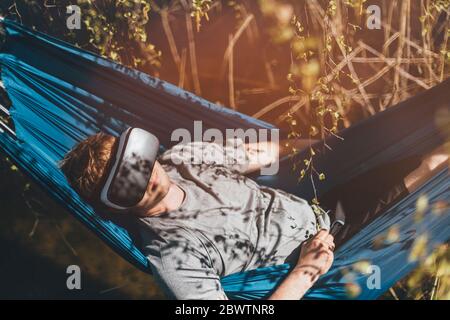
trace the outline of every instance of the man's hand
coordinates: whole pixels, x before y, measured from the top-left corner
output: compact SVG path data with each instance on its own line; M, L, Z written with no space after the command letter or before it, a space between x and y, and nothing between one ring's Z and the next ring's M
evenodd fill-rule
M327 230L321 230L311 239L303 243L299 259L296 266L282 283L269 298L272 300L296 300L301 299L304 295L312 286L318 278L329 270L333 261L334 240Z
M299 259L297 264L293 271L294 272L301 272L311 277L311 282L315 282L318 278L329 270L332 264L334 257L333 252L335 245L333 236L326 230L320 230L314 237L303 243Z

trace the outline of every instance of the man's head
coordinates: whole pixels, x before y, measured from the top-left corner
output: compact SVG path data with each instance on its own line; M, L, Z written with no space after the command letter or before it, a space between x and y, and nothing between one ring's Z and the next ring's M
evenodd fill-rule
M77 144L64 158L61 163L61 168L71 185L79 194L96 208L105 208L100 199L100 193L106 178L113 156L114 148L117 138L103 133L98 133ZM134 207L129 210L133 213L139 215L145 215L163 199L169 190L170 181L166 173L157 160L154 167L148 186L143 199ZM107 210L115 212L112 208Z

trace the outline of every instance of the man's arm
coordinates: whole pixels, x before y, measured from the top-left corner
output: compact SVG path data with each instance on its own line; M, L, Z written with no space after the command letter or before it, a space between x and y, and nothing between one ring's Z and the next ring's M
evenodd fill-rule
M299 152L309 147L318 140L298 139L285 139L287 140L282 140L278 143L274 142L267 142L249 143L245 144L245 148L249 161L249 165L245 173L247 174L256 171L277 161L282 157Z
M449 165L449 155L448 151L444 145L434 150L428 155L424 158L420 166L412 172L404 179L404 183L409 192L413 192L415 190L432 176L436 172L444 168Z
M269 300L300 300L315 283L321 275L325 274L330 268L334 258L333 254L334 246L334 240L327 230L322 230L311 239L302 244L302 248L298 262L294 268L268 299ZM228 299L225 295L222 299L226 300Z
M325 274L331 267L333 260L334 240L327 230L321 230L317 235L303 244L298 263L286 278L276 290L269 298L269 300L300 300L310 288L311 288L321 275Z

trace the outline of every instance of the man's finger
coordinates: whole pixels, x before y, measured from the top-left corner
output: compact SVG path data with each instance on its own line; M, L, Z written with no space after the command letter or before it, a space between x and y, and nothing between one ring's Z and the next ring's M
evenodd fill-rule
M315 239L316 246L315 250L319 251L323 250L332 251L334 250L335 246L333 242L327 242L319 239Z
M325 240L329 234L328 230L323 229L321 230L317 233L315 237L317 239L321 239L319 240L325 241Z
M331 249L329 250L334 250L335 245L333 236L332 235L328 235L326 239L324 241L328 246Z
M320 259L324 262L329 262L333 257L333 253L329 248L324 246L315 254L316 259Z
M328 234L325 241L329 243L334 243L334 239L333 235L329 234Z

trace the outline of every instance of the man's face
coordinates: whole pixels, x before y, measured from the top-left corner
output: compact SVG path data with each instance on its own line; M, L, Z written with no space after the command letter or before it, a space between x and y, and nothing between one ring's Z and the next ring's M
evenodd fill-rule
M167 194L169 190L170 184L170 180L167 174L162 167L158 161L156 161L154 166L150 180L145 194L143 199L134 207L132 211L139 216L145 216L149 215L149 211L157 205Z

